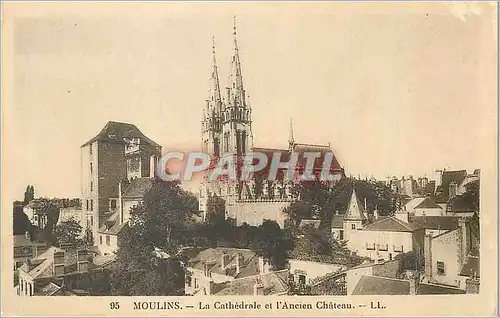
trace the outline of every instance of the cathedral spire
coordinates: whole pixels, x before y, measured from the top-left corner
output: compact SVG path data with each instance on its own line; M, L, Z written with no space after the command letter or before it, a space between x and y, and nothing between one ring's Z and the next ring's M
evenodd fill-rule
M230 69L228 97L228 104L233 107L237 106L242 107L246 107L245 98L245 92L243 87L243 83L241 69L241 65L240 61L238 44L237 39L236 17L233 15L233 36L234 46Z
M219 80L217 64L215 46L215 38L213 35L212 40L212 48L213 62L212 71L210 79L210 83L208 101L209 107L211 112L218 114L220 114L221 110L221 96Z
M293 150L294 142L295 144L294 136L293 123L292 119L290 119L290 123L289 136L289 147L291 152Z

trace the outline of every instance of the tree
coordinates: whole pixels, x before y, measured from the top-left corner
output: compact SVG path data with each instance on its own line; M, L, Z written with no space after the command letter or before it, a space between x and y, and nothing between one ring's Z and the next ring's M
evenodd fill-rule
M466 202L468 206L474 207L476 211L479 211L480 204L480 200L479 196L480 192L480 184L479 180L477 181L466 184L466 190L464 194L462 194L462 199Z
M34 199L34 186L30 185L28 185L24 194L24 204L27 204Z
M151 188L144 196L144 202L131 211L130 226L124 227L118 237L118 246L116 268L112 273L111 282L113 295L132 296L173 295L182 294L184 285L184 273L179 261L176 257L179 253L182 246L180 242L186 241L185 229L192 224L192 218L198 211L197 199L191 194L181 189L178 183L155 179ZM158 258L155 253L158 248L170 255L167 259Z
M83 242L79 237L82 231L82 227L80 225L76 220L70 218L70 220L62 222L56 225L53 232L54 241L54 245L60 246L65 245L69 245L74 246L81 245Z
M276 221L266 220L257 229L252 249L259 255L269 260L274 267L274 268L279 269L284 268L288 251L291 247L291 240L289 239Z

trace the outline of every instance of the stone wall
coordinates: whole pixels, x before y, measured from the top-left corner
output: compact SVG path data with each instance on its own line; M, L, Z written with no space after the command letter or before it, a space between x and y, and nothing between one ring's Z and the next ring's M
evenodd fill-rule
M264 220L275 220L283 229L285 220L288 219L287 215L282 211L291 204L291 200L242 200L226 204L226 216L236 220L236 225L241 226L244 222L251 226L258 226L262 224Z

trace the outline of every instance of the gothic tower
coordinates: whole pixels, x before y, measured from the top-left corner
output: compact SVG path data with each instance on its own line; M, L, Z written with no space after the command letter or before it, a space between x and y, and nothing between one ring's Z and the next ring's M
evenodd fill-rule
M211 155L212 156L220 156L220 151L222 127L221 112L222 114L222 103L219 80L215 50L215 42L213 37L212 55L213 53L213 65L210 80L208 97L205 102L206 103L203 109L202 128L202 151Z
M253 146L253 139L251 127L251 108L243 84L239 51L236 35L236 23L234 20L233 34L234 48L230 66L229 84L226 88L225 101L223 105L222 118L222 153L243 154L251 150Z

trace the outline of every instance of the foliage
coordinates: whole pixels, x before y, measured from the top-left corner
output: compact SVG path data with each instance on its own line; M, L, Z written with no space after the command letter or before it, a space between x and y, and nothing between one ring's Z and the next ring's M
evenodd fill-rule
M74 219L70 219L70 220L62 222L56 225L53 232L54 239L54 243L56 246L69 245L74 246L81 245L83 242L79 237L82 231L82 228L78 222Z
M265 220L257 229L256 234L253 241L252 248L257 254L269 260L275 269L279 269L284 268L288 251L291 247L292 243L290 238L280 227L276 221Z
M466 201L468 204L468 206L474 207L476 211L479 211L480 205L480 197L479 199L480 191L480 185L479 181L475 182L471 182L465 185L466 189L466 190L464 194L462 194L462 199Z
M35 196L34 187L33 185L28 185L24 194L24 204L27 204L34 199Z
M413 251L409 251L409 252L396 255L395 259L400 261L399 262L399 266L397 275L399 276L404 275L405 271L416 271L421 270L424 264L424 262L423 258Z
M480 246L480 222L479 215L478 213L474 213L474 215L470 218L469 223L469 225L471 233L471 249L470 251L471 255L479 256Z
M156 295L173 295L182 294L182 289L184 285L184 272L179 262L175 257L179 252L182 245L178 243L185 240L185 230L192 222L192 217L197 213L198 206L196 198L189 193L181 189L178 183L159 180L154 180L152 188L144 197L144 202L131 211L130 226L123 228L118 237L119 249L117 253L117 264L111 278L112 291L113 295L141 295L145 296ZM172 256L166 259L158 259L153 252L158 248Z
M330 224L333 214L337 211L342 213L346 210L354 187L359 199L363 201L366 197L367 209L372 212L376 207L381 215L389 215L393 214L396 208L397 196L382 182L376 182L344 178L331 187L329 184L317 181L306 181L296 184L292 189L292 194L299 200L284 210L297 227L302 219L315 218L321 219L323 225Z

